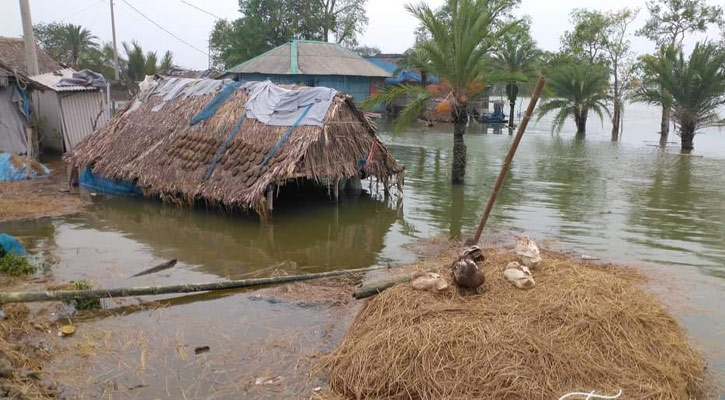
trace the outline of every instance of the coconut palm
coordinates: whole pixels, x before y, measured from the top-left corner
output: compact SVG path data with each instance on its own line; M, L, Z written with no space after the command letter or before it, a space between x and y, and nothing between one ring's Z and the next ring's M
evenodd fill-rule
M553 97L545 101L539 106L538 119L551 112L556 112L552 126L552 131L560 131L567 118L573 117L577 130L577 135L585 135L589 111L595 112L602 121L605 113L610 114L606 104L608 100L607 92L609 83L609 75L606 66L599 63L593 63L581 60L570 60L554 67L549 76L548 87Z
M67 24L65 27L63 34L65 48L69 57L69 63L74 68L78 68L78 62L81 55L98 49L97 37L92 34L89 30L79 25Z
M521 29L517 29L513 34L505 36L497 46L492 55L492 65L494 68L491 78L497 81L506 83L506 92L510 104L509 127L514 127L514 108L519 90L519 85L524 82L528 82L530 78L536 74L535 68L541 56L541 52L536 46L536 44L530 36L528 24L522 24Z
M725 50L714 45L697 43L689 58L685 59L682 48L676 50L672 48L661 52L658 56L642 56L643 68L650 81L636 90L634 96L635 100L658 105L670 103L674 119L679 126L682 150L692 150L694 146L694 137L698 129L725 123L718 115L718 109L725 104Z
M158 69L161 71L165 71L173 68L174 67L173 58L173 54L171 51L167 50L164 55L162 59Z
M496 40L510 30L518 22L497 24L501 15L511 7L512 2L491 0L448 0L445 6L446 13L435 12L426 4L406 5L406 10L416 17L429 34L429 38L416 44L416 51L422 69L438 77L440 84L425 87L418 85L405 85L391 86L371 97L362 105L372 107L384 103L390 103L400 96L411 96L413 99L401 112L396 123L396 130L400 131L415 121L431 99L435 98L440 100L436 110L450 112L454 122L452 176L452 183L463 183L466 167L466 148L464 140L468 118L467 106L472 99L482 94L486 87L484 75L487 54Z

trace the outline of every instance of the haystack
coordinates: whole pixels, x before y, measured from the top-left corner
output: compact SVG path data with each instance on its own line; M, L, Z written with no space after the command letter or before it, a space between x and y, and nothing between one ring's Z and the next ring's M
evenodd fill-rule
M365 303L337 350L326 361L331 389L338 395L352 399L555 399L573 391L613 395L622 390L621 399L674 399L703 398L702 385L705 364L702 356L690 348L684 331L660 304L635 286L640 276L617 269L582 265L549 253L536 275L537 286L529 290L516 289L501 276L504 266L515 258L512 254L490 253L484 267L488 278L480 295L468 296L452 293L445 295L413 290L408 284L399 284Z
M76 168L91 166L93 173L105 178L134 183L147 195L191 203L201 201L230 208L250 208L265 217L267 192L295 180L308 180L330 185L345 179L374 176L387 188L403 169L390 154L376 134L376 127L355 105L350 97L342 93L335 93L321 125L284 126L265 124L254 118L243 118L246 104L251 94L247 87L230 82L202 79L166 78L140 94L115 116L111 122L83 141L67 159ZM231 96L208 118L194 125L190 121L226 89L232 90ZM291 90L306 90L298 87L287 87Z

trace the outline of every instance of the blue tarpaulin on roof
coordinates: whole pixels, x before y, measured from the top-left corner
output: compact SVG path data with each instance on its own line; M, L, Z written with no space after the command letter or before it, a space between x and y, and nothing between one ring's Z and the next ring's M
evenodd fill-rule
M367 58L368 61L394 75L392 78L386 78L386 84L416 83L422 83L422 78L418 73L411 69L407 69L401 70L398 74L394 74L397 69L397 65L394 63L380 59L372 58ZM428 83L438 83L437 77L429 75L427 79Z

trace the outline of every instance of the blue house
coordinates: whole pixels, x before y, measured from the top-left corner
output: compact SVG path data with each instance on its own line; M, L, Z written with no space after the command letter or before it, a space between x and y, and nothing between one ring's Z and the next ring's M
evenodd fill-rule
M352 96L356 102L362 101L385 85L385 79L392 77L390 73L336 43L305 40L295 40L277 47L226 71L223 77L241 81L254 81L269 80L278 84L300 84L312 87L321 86L330 87Z

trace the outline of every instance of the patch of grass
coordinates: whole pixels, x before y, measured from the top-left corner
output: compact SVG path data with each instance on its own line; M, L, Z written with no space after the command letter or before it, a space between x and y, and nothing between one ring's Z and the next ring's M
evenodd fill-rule
M101 308L101 303L100 299L73 299L66 302L68 304L72 306L77 310L84 310L97 309ZM72 282L71 290L88 290L93 289L92 284L87 280L80 280L78 281Z
M14 253L6 253L4 256L0 257L0 272L6 274L14 276L19 276L32 274L36 272L37 267L29 262L26 257L17 255Z

